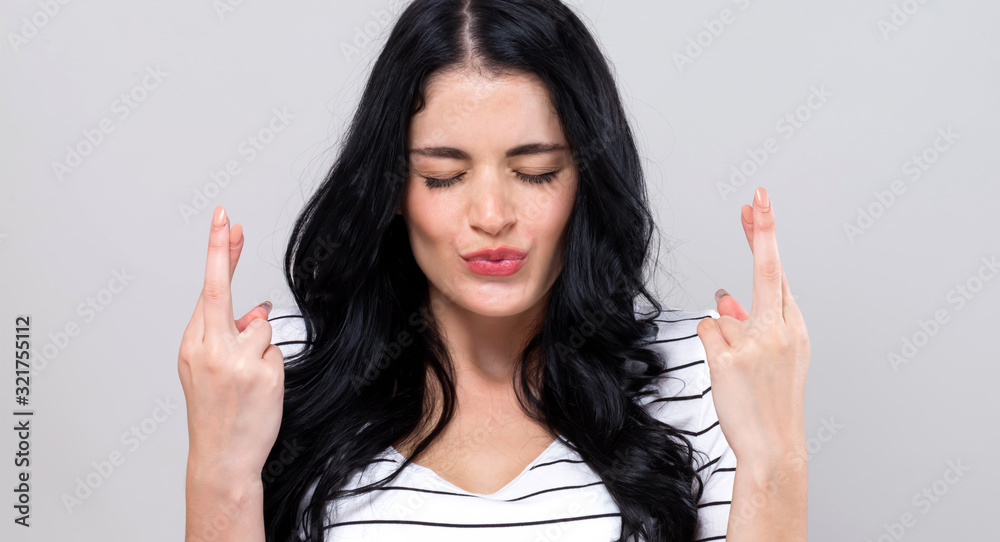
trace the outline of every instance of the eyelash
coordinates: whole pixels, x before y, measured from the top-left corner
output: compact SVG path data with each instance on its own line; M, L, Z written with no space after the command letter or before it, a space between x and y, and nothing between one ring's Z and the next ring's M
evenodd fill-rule
M554 171L536 175L532 175L516 172L516 175L523 181L535 184L542 184L551 182L559 171L559 170ZM437 188L446 187L461 179L464 175L464 173L448 179L441 179L429 177L424 177L426 184L429 188Z

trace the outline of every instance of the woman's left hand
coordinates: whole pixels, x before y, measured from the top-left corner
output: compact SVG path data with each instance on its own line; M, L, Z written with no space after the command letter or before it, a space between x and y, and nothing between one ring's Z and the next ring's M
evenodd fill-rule
M744 205L741 210L743 227L753 255L752 307L749 315L732 296L721 290L716 293L718 319L705 318L697 325L697 333L705 345L714 401L722 431L739 461L774 465L789 461L801 461L805 455L804 414L804 395L810 352L806 326L791 293L779 257L774 225L774 215L766 192L761 186L756 192L753 206Z

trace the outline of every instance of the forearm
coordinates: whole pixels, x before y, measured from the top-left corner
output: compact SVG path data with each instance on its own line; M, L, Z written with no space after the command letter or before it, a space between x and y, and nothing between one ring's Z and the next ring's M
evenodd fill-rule
M807 538L807 456L803 445L801 450L766 459L737 459L733 493L727 530L727 541L732 542L805 542Z
M186 519L185 542L264 541L263 502L263 487L259 476L225 476L217 472L201 470L189 463L186 484Z

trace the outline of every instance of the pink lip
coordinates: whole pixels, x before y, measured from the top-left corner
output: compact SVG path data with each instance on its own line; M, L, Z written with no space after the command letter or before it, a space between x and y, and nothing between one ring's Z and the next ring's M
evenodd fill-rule
M513 247L502 246L492 249L483 249L461 255L470 271L480 275L491 276L508 276L517 272L525 263L527 252Z

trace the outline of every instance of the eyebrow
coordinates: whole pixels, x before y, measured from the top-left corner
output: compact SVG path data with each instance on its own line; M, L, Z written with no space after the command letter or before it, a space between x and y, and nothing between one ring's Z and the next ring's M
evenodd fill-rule
M562 144L540 143L528 143L511 148L506 153L506 157L510 158L516 156L547 153L567 150L567 146ZM428 147L413 149L409 150L410 154L416 154L425 156L463 160L469 160L471 157L463 150L451 147L437 146L439 147Z

